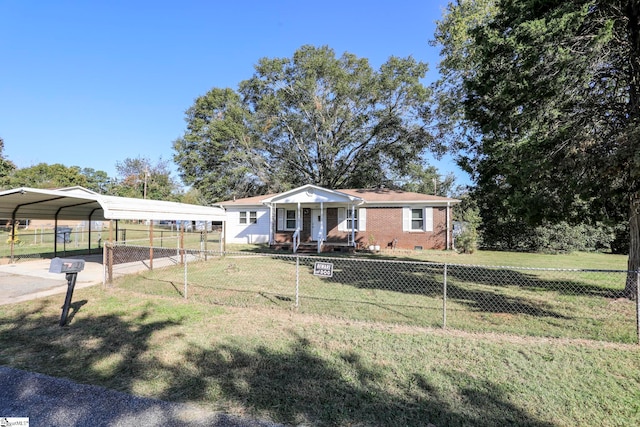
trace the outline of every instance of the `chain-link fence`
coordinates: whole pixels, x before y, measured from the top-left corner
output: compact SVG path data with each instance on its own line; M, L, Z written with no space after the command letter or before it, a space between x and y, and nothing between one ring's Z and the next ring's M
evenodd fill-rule
M86 225L71 226L18 228L13 238L9 227L0 231L0 258L25 259L58 256L65 257L90 253L101 253L103 245L110 237L115 238L119 245L149 245L152 240L156 246L166 248L177 248L181 247L193 250L205 251L213 249L219 251L221 242L221 234L219 230L210 231L191 228L183 233L177 229L168 227L151 229L146 225L128 224L111 232L102 228L89 231Z
M101 230L94 230L90 231L85 227L73 227L61 226L56 229L50 228L34 227L26 229L21 228L12 236L11 232L7 229L0 231L0 258L10 258L19 259L38 258L50 256L55 252L59 257L77 253L101 253L103 240L107 233Z
M552 337L578 338L619 342L638 342L638 300L622 297L628 277L637 277L636 273L615 270L548 269L465 265L376 259L365 259L342 256L331 257L272 254L233 253L117 245L108 251L112 259L105 266L110 270L106 277L126 276L117 281L117 285L138 292L182 298L200 302L233 306L274 308L356 320L476 331Z

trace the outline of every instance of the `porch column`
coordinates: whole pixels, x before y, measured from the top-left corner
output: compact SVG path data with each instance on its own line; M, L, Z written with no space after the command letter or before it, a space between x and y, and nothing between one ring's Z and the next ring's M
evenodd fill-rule
M275 240L275 233L274 224L278 223L277 222L277 219L273 219L275 218L274 213L274 208L273 204L269 204L269 243L270 245L274 244Z
M326 240L326 237L324 233L324 223L325 219L324 212L323 203L321 200L320 205L321 214L320 217L320 228L319 232L320 236L319 235L319 240Z
M351 226L351 241L353 246L355 247L355 226L354 228L355 222L355 206L353 203L351 206L351 221L352 219Z
M302 228L301 225L302 220L301 215L301 204L299 201L297 204L296 227L296 229L299 230Z

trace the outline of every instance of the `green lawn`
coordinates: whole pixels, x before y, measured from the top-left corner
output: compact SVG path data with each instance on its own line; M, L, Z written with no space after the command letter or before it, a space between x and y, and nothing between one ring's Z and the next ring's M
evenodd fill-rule
M496 332L548 337L578 338L627 343L637 343L635 302L618 297L625 284L625 271L588 271L532 269L510 269L496 266L504 253L483 254L484 261L495 261L481 266L476 257L471 264L447 264L447 281L446 326L443 310L444 265L425 261L436 259L437 252L424 257L422 262L407 262L406 255L395 263L386 256L370 256L364 260L341 256L332 258L300 257L300 268L297 275L295 258L290 256L246 256L236 253L221 257L211 256L207 261L187 264L187 289L184 285L185 268L179 265L126 277L116 283L120 288L147 294L182 299L186 291L188 300L226 306L276 308L288 311L366 321L395 323L414 326L445 327L475 332ZM621 261L621 257L599 254L579 254L561 257L574 269L596 264L604 268L613 268ZM322 278L313 275L313 262L319 259L328 260L334 264L334 277ZM539 265L545 261L533 255L528 259L517 253L520 264ZM449 254L442 254L458 261L469 259Z
M103 386L126 392L173 401L194 403L206 408L268 419L288 424L330 426L358 425L423 426L430 422L437 426L459 425L488 426L600 426L639 425L640 421L640 346L579 340L521 337L505 334L473 333L376 322L367 322L261 306L223 306L112 287L105 289L98 287L76 290L68 327L58 327L62 295L0 307L0 364Z

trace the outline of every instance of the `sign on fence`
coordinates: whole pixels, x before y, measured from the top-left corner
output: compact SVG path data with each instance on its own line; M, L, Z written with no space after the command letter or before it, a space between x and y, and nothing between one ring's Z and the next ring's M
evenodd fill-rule
M333 263L323 262L315 262L314 267L313 273L315 276L328 277L332 277L333 275Z

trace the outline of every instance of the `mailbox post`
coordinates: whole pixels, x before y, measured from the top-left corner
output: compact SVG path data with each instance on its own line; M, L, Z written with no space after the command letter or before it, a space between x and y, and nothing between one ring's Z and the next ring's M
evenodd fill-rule
M77 273L83 270L85 262L83 259L64 259L57 257L51 260L49 272L54 273L66 273L66 278L68 283L68 287L60 321L60 326L64 326L66 323L73 292L76 283Z

